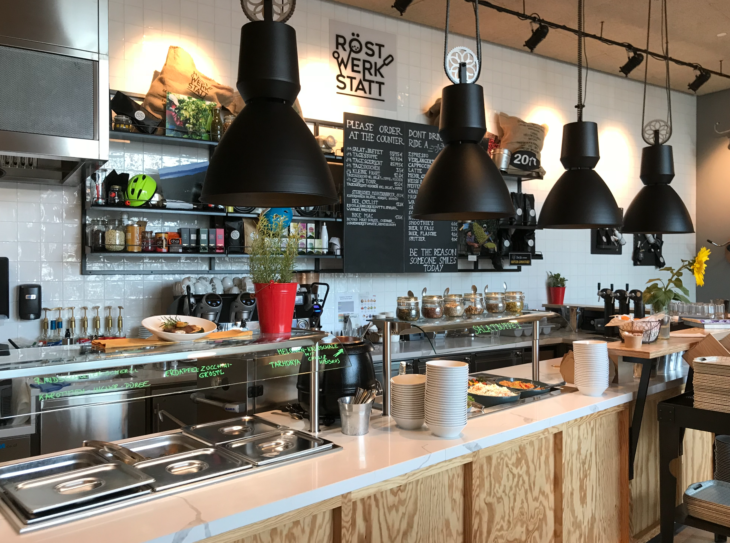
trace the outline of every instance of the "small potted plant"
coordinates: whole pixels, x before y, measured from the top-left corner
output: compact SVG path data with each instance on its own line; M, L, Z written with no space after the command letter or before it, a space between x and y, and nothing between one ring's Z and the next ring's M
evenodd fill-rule
M298 284L293 279L295 261L298 253L298 237L289 233L285 218L275 215L270 223L264 216L260 217L255 232L251 235L250 271L254 285L261 333L281 335L290 333Z
M547 272L548 278L547 277L548 297L548 303L560 305L564 304L564 299L567 279L558 273L554 274L551 272Z

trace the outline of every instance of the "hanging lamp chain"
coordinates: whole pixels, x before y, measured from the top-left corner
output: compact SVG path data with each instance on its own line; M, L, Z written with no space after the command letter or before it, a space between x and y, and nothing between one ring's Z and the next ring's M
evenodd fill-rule
M463 61L459 62L458 73L458 79L451 74L449 68L449 56L459 59L450 54L459 50L459 54L463 58L472 52L462 47L450 52L448 44L449 36L450 12L450 0L447 0L446 5L445 37L444 44L444 69L447 76L452 82L467 83L472 83L479 79L482 65L480 29L479 20L479 4L477 0L472 0L475 18L476 60L475 73L473 77L468 78L467 73L467 62Z
M669 63L669 50L667 0L662 0L661 10L661 22L660 20L662 54L666 57L665 64L665 87L667 106L667 116L666 121L659 119L652 120L648 122L645 121L648 80L648 70L649 58L646 59L645 68L642 113L642 136L645 142L649 145L657 145L664 144L671 138L673 130L671 100L670 74ZM649 49L651 29L651 6L652 0L649 0L647 30L646 49Z

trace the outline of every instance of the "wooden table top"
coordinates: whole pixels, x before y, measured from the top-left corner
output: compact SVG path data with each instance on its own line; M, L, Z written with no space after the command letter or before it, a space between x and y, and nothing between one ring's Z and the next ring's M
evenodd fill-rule
M645 359L652 359L679 352L685 352L705 338L679 338L673 337L667 340L659 339L653 343L647 344L643 344L637 349L630 349L626 347L625 343L619 342L614 342L608 343L608 350L610 355L640 358Z

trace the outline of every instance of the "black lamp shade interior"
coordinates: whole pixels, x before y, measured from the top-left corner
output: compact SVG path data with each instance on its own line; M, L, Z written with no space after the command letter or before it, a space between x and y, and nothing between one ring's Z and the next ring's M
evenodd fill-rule
M247 105L228 129L211 158L201 196L202 202L227 206L256 207L304 207L332 204L339 200L332 176L322 152L305 122L292 107L300 88L295 30L284 23L268 21L258 21L245 24L241 30L238 81L237 86Z
M489 219L514 216L515 212L508 188L495 164L477 143L448 144L439 154L432 164L422 182L412 215L415 219L428 220L466 220Z

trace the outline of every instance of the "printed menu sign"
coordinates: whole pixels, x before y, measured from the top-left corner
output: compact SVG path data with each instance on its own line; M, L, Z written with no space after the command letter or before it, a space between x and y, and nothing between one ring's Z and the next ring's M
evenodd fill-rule
M411 218L414 202L425 173L443 146L436 127L353 114L345 114L344 173L345 236L348 249L345 253L345 272L361 273L442 272L457 270L457 223L438 221L420 221Z

